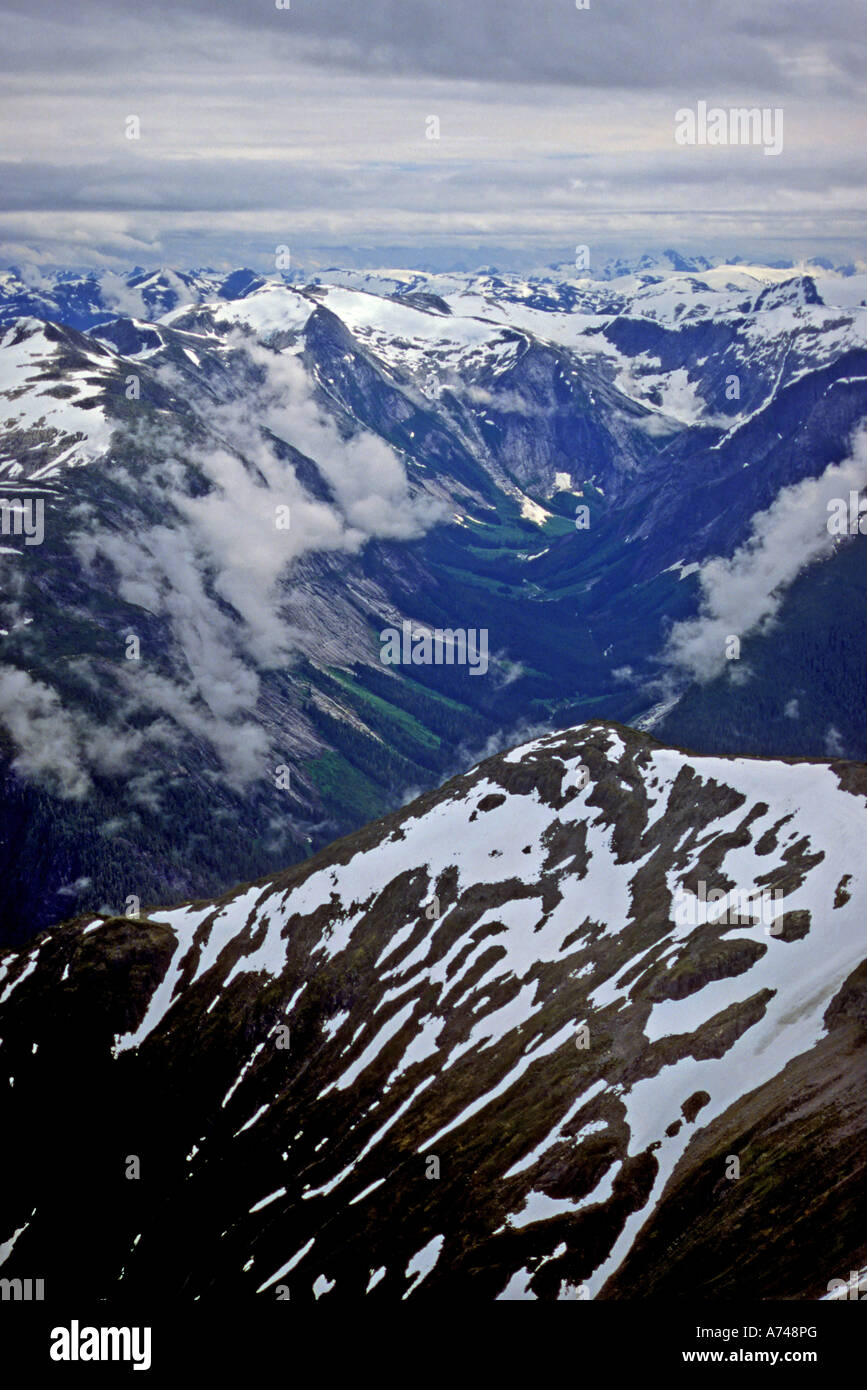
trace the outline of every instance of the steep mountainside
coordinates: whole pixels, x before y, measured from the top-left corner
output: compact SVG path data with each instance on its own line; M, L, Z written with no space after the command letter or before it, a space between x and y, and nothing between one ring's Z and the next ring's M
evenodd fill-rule
M291 870L208 901L130 919L83 916L2 957L0 1028L5 1125L17 1143L3 1148L4 1277L45 1277L47 1297L252 1297L486 1300L609 1297L815 1298L865 1263L865 1061L867 1037L864 841L867 770L861 764L695 757L619 725L594 723L538 739L482 765Z

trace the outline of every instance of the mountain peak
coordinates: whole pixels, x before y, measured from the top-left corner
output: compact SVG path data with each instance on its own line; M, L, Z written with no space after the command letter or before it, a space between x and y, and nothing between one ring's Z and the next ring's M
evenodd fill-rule
M483 1298L593 1297L649 1277L675 1295L812 1297L828 1276L819 1260L826 1227L804 1220L793 1250L788 1224L775 1221L781 1189L751 1186L751 1219L765 1230L765 1260L743 1267L740 1192L716 1203L713 1227L687 1225L672 1248L670 1183L724 1182L727 1153L759 1165L778 1118L781 1085L811 1050L837 1088L826 1100L818 1087L804 1101L811 1120L788 1130L787 1166L808 1163L819 1121L826 1155L845 1142L845 1104L859 1089L844 1060L864 1021L863 875L859 874L867 769L851 765L695 757L616 724L593 721L502 753L291 870L206 902L150 911L145 919L83 917L4 957L0 1029L9 1076L18 1181L5 1187L20 1236L5 1273L16 1274L39 1247L58 1279L74 1257L80 1290L106 1297L121 1270L127 1295L142 1294L161 1269L164 1292L275 1294L282 1283L303 1303L325 1282L342 1297L445 1297L459 1288ZM58 1175L47 1139L84 1089L94 1118ZM856 1200L864 1158L850 1170L811 1163L811 1202ZM130 1207L105 1175L131 1147L161 1172ZM98 1189L104 1221L98 1245L71 1239ZM34 1126L17 1122L51 1073L57 1105ZM841 1227L840 1267L858 1257L860 1229Z

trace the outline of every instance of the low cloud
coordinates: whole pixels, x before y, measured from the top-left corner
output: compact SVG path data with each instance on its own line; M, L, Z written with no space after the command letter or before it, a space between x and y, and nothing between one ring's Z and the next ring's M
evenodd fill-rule
M554 416L562 407L555 405L542 405L527 398L516 392L504 389L493 392L476 385L464 385L448 383L457 394L461 395L472 404L502 412L515 413L523 417L531 417Z
M105 271L101 278L101 296L107 308L119 315L148 321L150 315L141 293L133 287L128 285L123 277L112 271Z
M92 790L91 769L96 768L107 773L119 773L140 748L144 739L141 732L95 725L77 711L64 709L57 691L23 670L7 667L0 670L0 721L16 748L11 764L18 774L41 782L65 799L82 800Z
M130 436L161 462L135 480L136 492L151 516L155 504L164 520L127 530L110 529L93 516L73 538L73 548L87 571L108 561L115 573L117 592L126 603L142 610L142 627L155 618L168 629L171 676L143 641L141 662L122 662L119 672L125 718L159 715L146 736L167 742L172 724L210 745L232 784L240 787L265 772L270 740L256 714L263 672L287 667L299 652L322 653L321 618L296 599L294 569L304 557L331 552L354 555L371 539L406 541L420 536L445 513L441 503L411 489L401 460L381 439L361 429L344 438L315 400L312 384L300 362L267 349L240 333L234 336L236 398L199 408L207 443L191 443L170 426ZM300 480L294 463L278 440L313 461L333 500L319 500ZM124 466L114 466L115 480L133 482ZM163 385L178 386L172 372L162 372Z
M808 564L831 555L837 540L828 533L828 502L833 498L848 498L849 492L867 485L867 430L857 434L851 456L842 463L831 465L819 476L782 489L769 508L753 517L750 537L730 558L717 557L704 563L698 572L702 598L698 617L674 624L664 656L675 671L704 683L716 677L726 666L726 641L729 636L743 637L754 632L764 633L772 624L790 585Z
M459 748L455 772L463 772L481 762L506 750L520 746L546 736L552 732L552 724L520 720L513 726L499 730L489 735L482 744L465 743Z
M831 757L840 757L845 756L845 749L840 732L835 726L830 725L826 731L824 742L826 753Z

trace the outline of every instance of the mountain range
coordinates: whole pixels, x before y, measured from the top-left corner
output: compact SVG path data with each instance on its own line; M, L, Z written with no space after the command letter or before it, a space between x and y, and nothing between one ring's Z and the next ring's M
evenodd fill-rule
M588 273L560 265L531 275L402 271L183 271L9 272L0 277L0 475L4 502L0 558L0 861L5 883L0 939L14 945L79 912L110 914L207 895L299 862L485 756L536 733L613 719L702 754L865 759L864 537L828 530L828 504L859 495L867 476L862 424L867 404L866 273L859 267L722 264L669 253ZM484 676L459 665L382 663L382 634L484 630L491 656ZM13 524L26 504L45 518L41 544Z

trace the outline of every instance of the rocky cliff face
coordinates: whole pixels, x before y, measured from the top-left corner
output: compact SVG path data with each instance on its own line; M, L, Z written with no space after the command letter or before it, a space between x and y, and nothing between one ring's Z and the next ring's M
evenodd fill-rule
M619 725L592 722L500 755L284 873L223 896L131 920L88 916L42 933L31 946L3 954L0 987L0 1073L7 1135L3 1158L3 1275L46 1278L46 1296L118 1296L493 1300L639 1296L812 1298L865 1262L864 1155L867 992L863 853L867 772L861 764L695 757Z

